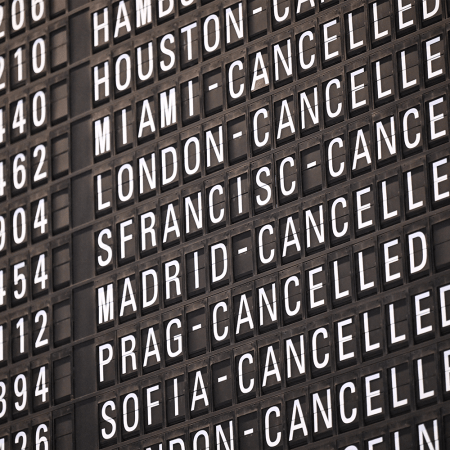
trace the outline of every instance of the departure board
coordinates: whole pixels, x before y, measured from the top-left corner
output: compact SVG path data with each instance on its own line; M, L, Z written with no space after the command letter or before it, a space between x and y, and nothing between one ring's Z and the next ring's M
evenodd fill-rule
M272 450L450 450L450 53L450 0L1 0L0 5L0 450Z

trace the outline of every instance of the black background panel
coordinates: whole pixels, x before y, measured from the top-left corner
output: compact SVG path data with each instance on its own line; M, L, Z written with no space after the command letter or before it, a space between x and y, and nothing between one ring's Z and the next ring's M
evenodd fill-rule
M441 0L364 1L350 0L114 0L12 0L0 3L0 449L227 450L251 447L256 449L429 450L450 449L450 233L449 70L447 53L450 43L449 3Z

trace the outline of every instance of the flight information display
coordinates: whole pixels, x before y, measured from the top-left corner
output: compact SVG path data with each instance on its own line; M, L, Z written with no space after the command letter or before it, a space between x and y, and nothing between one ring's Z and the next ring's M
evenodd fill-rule
M246 450L250 449L373 450L450 450L450 0L8 0L0 2L0 450Z

